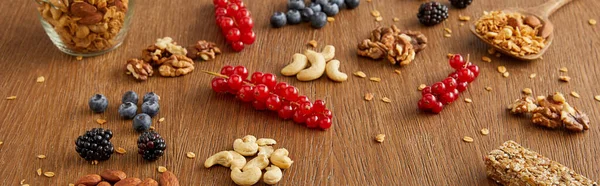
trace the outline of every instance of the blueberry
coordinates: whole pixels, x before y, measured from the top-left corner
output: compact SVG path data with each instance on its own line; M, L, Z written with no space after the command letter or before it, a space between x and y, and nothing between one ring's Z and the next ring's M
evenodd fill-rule
M152 124L152 121L150 116L144 113L140 113L135 116L133 120L133 127L136 131L141 132L148 130Z
M96 113L103 113L106 109L108 105L108 101L106 97L104 95L100 94L95 94L95 95L91 97L88 103L91 110Z
M360 2L360 0L345 0L345 4L346 8L351 9L353 9L359 6Z
M322 10L322 6L320 4L316 3L312 2L314 3L311 3L308 7L312 9L314 13L315 12L321 12Z
M143 98L143 102L147 102L151 100L158 102L160 100L160 96L159 96L153 92L149 92L145 94Z
M328 3L330 4L324 5L322 6L323 10L324 13L328 16L334 16L339 13L339 9L338 5L333 3Z
M291 10L303 10L301 9L305 8L305 4L303 0L289 0L288 3L288 9Z
M312 9L308 7L307 7L303 9L300 14L301 14L301 17L302 21L307 22L309 22L312 15L314 15L314 13L313 9Z
M143 103L141 107L142 107L141 112L144 113L148 114L149 116L153 117L157 115L160 109L158 102L154 101L150 100L152 101L145 102Z
M337 4L339 8L341 8L345 6L345 4L344 0L330 0L330 3Z
M131 119L135 117L137 110L137 105L131 102L127 102L120 105L118 111L121 117L127 119Z
M316 12L311 18L311 26L314 28L320 28L324 27L327 23L327 15L325 13L321 12Z
M122 98L122 103L126 103L129 102L134 103L132 104L137 105L138 101L138 95L133 91L129 91L125 92Z
M315 0L314 2L321 5L322 6L326 5L327 3L328 5L328 0Z
M299 11L294 9L290 9L286 14L287 19L287 23L291 25L297 24L301 22L301 16Z
M278 28L282 27L286 25L287 19L285 14L281 12L275 12L272 16L270 22L273 28Z

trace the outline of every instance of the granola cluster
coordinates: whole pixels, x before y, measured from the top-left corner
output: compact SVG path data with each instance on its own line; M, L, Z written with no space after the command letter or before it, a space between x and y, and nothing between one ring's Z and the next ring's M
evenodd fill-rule
M477 33L492 43L504 49L517 56L524 56L539 53L546 45L546 39L552 31L552 24L545 25L541 23L539 19L534 16L526 16L519 13L509 13L501 11L492 11L490 12L484 12L484 15L476 22L475 26Z
M194 61L186 56L187 50L173 41L170 37L158 38L155 43L142 50L142 59L131 59L127 61L126 68L127 74L131 74L135 79L143 81L148 79L148 77L152 76L155 68L157 68L160 75L164 77L173 77L182 76L191 73L194 69Z
M589 129L589 125L590 121L588 116L576 108L571 106L567 103L563 94L557 92L552 95L546 96L540 96L535 100L531 97L526 97L516 100L508 106L508 108L512 114L532 114L532 122L537 125L553 129L560 128L564 128L569 131L580 132Z
M129 0L72 0L68 1L64 0L48 0L50 1L41 2L38 8L37 8L41 15L42 19L51 25L59 36L61 40L67 48L73 51L85 53L96 52L106 50L114 47L117 43L116 38L124 25L126 15L128 8Z
M427 38L422 33L415 31L402 31L394 25L390 27L379 27L372 31L370 38L364 40L358 44L358 50L357 55L367 57L374 59L380 59L385 58L393 64L398 64L401 66L409 65L414 59L416 54L424 49L427 43Z

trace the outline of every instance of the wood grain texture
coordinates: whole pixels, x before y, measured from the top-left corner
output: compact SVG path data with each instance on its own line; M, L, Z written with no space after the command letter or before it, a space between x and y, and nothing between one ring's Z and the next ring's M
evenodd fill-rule
M280 185L495 185L486 176L482 156L507 140L514 140L595 180L600 180L600 152L599 104L592 96L600 94L600 65L596 62L600 59L598 26L589 26L586 21L591 18L599 20L600 1L576 0L550 17L556 26L556 39L542 61L521 62L501 57L488 64L480 60L488 48L468 31L468 26L459 26L458 15L478 16L483 11L515 6L528 7L540 4L545 0L507 1L477 0L464 11L451 8L449 20L438 26L427 28L420 26L414 16L421 0L374 0L370 4L363 0L357 10L342 10L334 22L319 30L314 30L305 24L275 29L270 28L268 20L272 12L285 10L285 0L247 1L247 6L252 12L258 37L255 44L238 53L225 46L224 39L216 25L211 0L137 1L136 12L128 38L120 48L108 54L79 61L58 51L47 37L40 24L32 1L5 1L0 9L0 66L0 142L0 185L17 185L22 178L32 185L67 185L83 175L109 169L122 169L131 177L158 179L157 166L165 166L178 176L182 185L233 185L227 168L218 167L207 169L201 167L204 159L220 150L231 149L233 140L248 134L278 139L277 147L287 147L295 164L285 172ZM378 83L352 76L345 83L335 83L324 77L316 81L306 83L285 77L278 79L291 83L311 99L325 99L334 115L334 126L326 132L309 130L290 121L281 121L275 114L255 111L249 105L241 104L231 96L216 94L210 88L210 77L199 70L217 71L224 64L245 65L252 71L277 72L291 60L292 54L306 50L305 42L316 39L320 46L331 44L337 47L337 57L342 63L341 70L349 74L360 69L370 77L379 77L383 80ZM138 82L124 74L123 66L128 58L140 57L142 48L167 35L184 45L203 39L215 41L226 52L215 61L196 63L196 72L180 78L152 78L146 82ZM559 91L566 93L576 90L582 98L567 97L570 103L591 115L592 127L588 132L574 134L558 130L549 130L533 126L528 119L511 116L504 110L506 104L521 96L520 89L531 87L537 96ZM117 110L121 94L131 89L141 94L155 90L161 97L161 110L153 125L166 138L168 149L165 156L154 162L147 162L137 155L136 140L138 134L131 129L131 121L120 120ZM401 28L421 31L429 37L430 44L411 65L401 68L383 62L356 57L356 44L377 26L395 24ZM471 98L473 103L456 102L437 115L420 113L415 105L421 94L417 90L419 83L431 84L444 78L450 71L446 58L447 53L470 53L472 61L481 66L481 75L459 99ZM74 143L78 135L93 127L104 127L114 131L113 145L124 148L129 152L93 166L77 156ZM95 93L104 93L111 102L105 114L91 114L86 102ZM34 171L39 168L57 173L54 178L39 177ZM504 78L495 70L500 64L507 67L511 77ZM379 10L385 20L379 24L370 14L370 10ZM387 135L385 142L376 144L374 138L379 132ZM573 78L570 83L559 83L558 76L565 74ZM375 93L375 100L368 102L362 100L366 92ZM453 30L452 38L443 38L445 26ZM473 136L474 143L463 143L462 136ZM196 152L197 159L186 159L185 152ZM481 128L489 128L491 132L487 137L479 134ZM46 76L46 83L35 83L37 76ZM94 121L102 117L109 122L101 126ZM389 104L379 101L384 95L393 101ZM558 72L559 67L568 67L569 73ZM37 154L45 154L47 159L36 159ZM4 100L11 95L17 96L17 100ZM539 74L533 80L527 77L532 73ZM163 123L155 122L160 117L167 118ZM490 93L483 89L487 86L494 88ZM393 22L392 17L398 17L401 21ZM395 68L403 72L399 75L394 72Z

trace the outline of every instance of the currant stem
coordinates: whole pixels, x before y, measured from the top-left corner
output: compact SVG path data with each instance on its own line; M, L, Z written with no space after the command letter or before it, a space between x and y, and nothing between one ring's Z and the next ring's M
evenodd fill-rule
M466 68L469 63L470 58L470 54L467 54L467 56L465 64L464 63L463 68Z
M224 78L230 78L227 76L219 73L208 71L203 70L201 71L210 75L216 76Z

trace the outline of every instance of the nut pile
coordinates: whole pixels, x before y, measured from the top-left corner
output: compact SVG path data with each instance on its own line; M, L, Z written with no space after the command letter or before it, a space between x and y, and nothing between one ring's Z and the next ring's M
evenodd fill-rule
M492 11L490 12L484 12L484 15L477 21L475 26L477 33L489 41L517 56L524 56L539 53L546 45L546 38L553 32L553 26L550 24L543 24L536 16L526 16L519 13L509 13L501 11Z
M372 31L370 38L364 40L358 44L358 50L357 54L364 57L368 57L376 60L384 58L388 59L389 62L393 64L398 64L401 66L409 65L414 59L416 54L424 49L427 43L427 37L423 34L417 31L412 31L408 30L402 31L394 25L390 27L379 27Z
M298 53L294 54L292 58L292 62L281 70L281 74L285 76L296 76L298 80L303 81L311 81L320 78L325 72L331 80L338 82L342 82L347 80L348 76L344 73L339 71L340 61L333 59L335 55L335 47L331 45L326 45L321 53L316 52L312 50L308 50L303 54Z
M98 174L90 174L80 177L75 183L76 186L112 186L110 185L119 186L127 186L131 185L144 186L180 186L179 182L176 176L172 173L168 171L162 172L160 178L158 182L151 178L147 178L143 180L133 177L128 178L125 172L118 170L105 170Z
M254 23L249 10L245 6L242 0L212 0L215 8L216 21L227 41L232 47L233 51L239 52L244 49L245 45L249 45L253 44L256 39L256 36L253 30Z
M538 96L537 99L527 96L516 100L507 107L511 114L519 115L532 114L532 122L537 125L553 129L560 128L575 132L581 132L589 129L590 120L588 116L576 108L567 103L563 94L557 92L552 95L546 96Z
M288 169L293 162L288 156L289 153L287 149L283 148L275 149L273 147L276 143L275 139L264 138L256 139L256 136L248 135L240 139L236 139L233 144L233 151L222 151L217 153L206 159L204 165L207 169L217 164L231 168L231 179L238 185L247 186L256 184L262 177L264 183L271 185L278 183L282 178L282 169ZM247 162L246 157L251 157L253 156L257 156Z
M53 1L47 2L42 2L38 8L43 20L52 25L54 29L66 47L73 51L85 53L102 51L114 47L117 43L116 39L124 25L126 14L129 4L129 0L85 0L63 1Z

